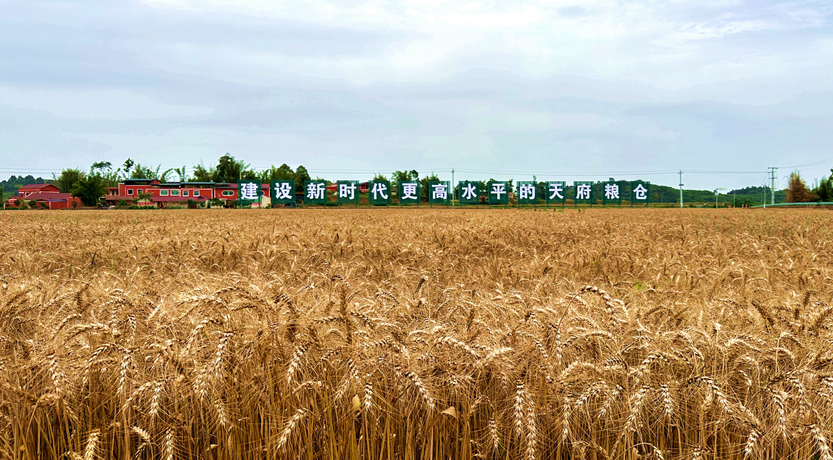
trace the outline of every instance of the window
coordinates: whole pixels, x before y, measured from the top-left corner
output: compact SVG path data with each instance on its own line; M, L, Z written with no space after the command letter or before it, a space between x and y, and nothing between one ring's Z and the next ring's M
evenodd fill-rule
M222 193L223 196L233 196L234 192L231 190L223 190Z
M200 196L200 191L198 190L194 190L192 194L192 196L196 197Z
M171 196L178 196L180 195L180 191L178 190L171 190L170 193Z
M184 197L188 197L189 196L189 192L188 190L184 190L182 193L183 198Z
M129 195L133 195L134 190L132 189L127 189L127 194Z
M168 190L160 190L160 196L168 196Z

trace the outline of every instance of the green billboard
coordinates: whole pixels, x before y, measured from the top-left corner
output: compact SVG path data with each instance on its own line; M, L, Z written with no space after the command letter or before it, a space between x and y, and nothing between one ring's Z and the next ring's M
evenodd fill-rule
M255 203L260 203L262 192L261 183L258 181L240 181L238 184L238 206L248 206Z
M357 181L347 180L340 180L335 184L337 185L336 192L337 204L358 204L359 200L359 187Z
M611 181L603 183L603 205L614 204L621 206L622 184L613 180L609 180Z
M638 204L644 204L647 206L650 202L650 182L640 180L630 182L631 188L631 205Z
M498 205L502 204L505 205L509 203L510 186L508 181L491 181L487 184L488 202L491 205Z
M545 184L545 199L547 204L560 204L564 205L566 201L566 181L547 181Z
M421 185L419 181L400 181L397 185L397 190L398 202L400 205L409 204L414 204L418 205L420 201Z
M374 180L369 182L368 200L371 205L390 205L391 201L391 185L389 181L383 180Z
M449 181L429 181L428 197L430 204L446 205L450 204L451 193Z
M592 205L594 197L593 190L593 183L589 181L574 181L575 195L575 204L590 204Z
M294 202L295 188L295 180L273 180L270 184L270 191L271 205L286 205Z
M325 205L327 202L327 181L323 180L305 180L305 184L304 203L308 205Z
M474 181L460 181L458 186L459 200L461 204L479 204L480 194L480 186L478 182Z
M518 204L537 204L539 200L538 191L538 183L531 181L519 181L517 187L517 200Z

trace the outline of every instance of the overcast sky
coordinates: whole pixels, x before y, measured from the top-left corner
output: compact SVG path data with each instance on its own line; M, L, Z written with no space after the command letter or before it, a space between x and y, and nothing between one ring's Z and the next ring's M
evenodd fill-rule
M95 160L121 165L127 158L162 169L215 163L226 151L260 169L283 163L306 166L315 177L361 179L399 169L416 169L456 178L599 180L638 178L676 186L679 177L669 172L683 169L686 187L710 189L763 184L768 166L778 166L779 187L785 187L789 171L798 167L809 184L833 169L833 1L816 1L531 1L523 2L307 0L290 2L270 0L0 1L0 179L13 174L49 175L68 167L88 168Z

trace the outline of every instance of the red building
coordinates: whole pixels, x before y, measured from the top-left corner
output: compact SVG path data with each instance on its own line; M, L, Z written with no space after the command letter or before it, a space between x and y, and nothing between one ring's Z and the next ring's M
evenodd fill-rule
M58 187L52 184L29 184L18 189L18 193L7 201L9 207L19 207L23 201L33 205L34 208L55 209L66 209L74 207L80 207L82 204L79 198L74 197L69 193L61 193Z
M186 205L190 203L194 205L204 205L207 201L218 199L225 202L238 200L237 183L193 182L169 182L163 183L156 179L127 179L116 187L109 187L105 200L110 205L118 204L120 201L164 207L171 203L179 205ZM270 192L268 184L261 184L263 196L270 197Z

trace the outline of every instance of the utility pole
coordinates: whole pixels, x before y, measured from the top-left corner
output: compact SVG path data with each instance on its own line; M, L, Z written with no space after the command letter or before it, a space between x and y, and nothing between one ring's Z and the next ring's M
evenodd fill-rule
M684 184L682 182L682 173L681 169L678 173L679 175L680 199L680 208L683 208L683 190L682 188Z
M771 180L771 204L774 205L775 203L774 197L775 191L775 184L777 167L769 167L768 169L770 174Z
M450 189L452 208L454 205L455 193L454 174L455 172L453 167L451 171L452 175L451 190Z

